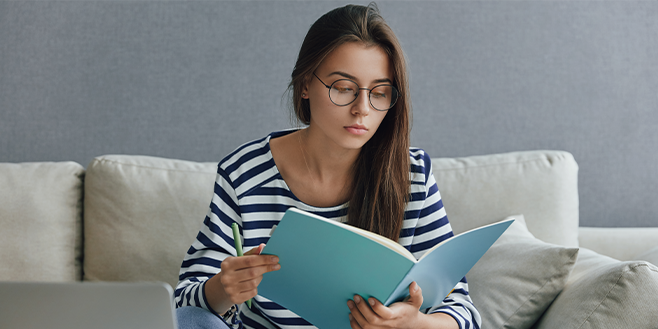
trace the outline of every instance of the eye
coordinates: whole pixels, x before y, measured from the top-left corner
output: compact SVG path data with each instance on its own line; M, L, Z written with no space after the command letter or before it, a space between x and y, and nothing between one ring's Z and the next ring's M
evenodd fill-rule
M335 81L332 85L332 92L334 92L338 94L343 94L348 95L346 94L356 95L357 92L359 87L356 83L350 80L344 79L343 79Z
M371 92L371 98L380 99L387 99L392 97L392 89L390 86L386 85L379 85L374 88Z
M338 92L341 93L354 93L354 89L353 87L349 85L339 84L334 84L333 89Z

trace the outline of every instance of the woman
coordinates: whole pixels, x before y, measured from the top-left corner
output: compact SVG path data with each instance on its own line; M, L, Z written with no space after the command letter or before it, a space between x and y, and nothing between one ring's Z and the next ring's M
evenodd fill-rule
M312 25L302 45L290 84L295 115L308 128L276 132L240 147L219 163L214 195L205 224L183 262L176 294L177 306L197 306L179 308L178 313L181 328L224 323L216 314L231 319L231 324L254 328L314 327L290 311L256 294L258 285L266 272L279 270L278 258L258 254L268 239L270 228L278 222L289 207L295 207L375 232L398 242L419 257L428 249L452 235L431 170L430 157L421 150L409 147L410 123L410 106L404 57L397 38L373 5L367 7L350 5L328 12ZM386 307L375 299L365 300L357 295L347 303L351 328L479 328L480 317L469 297L466 281L462 280L442 304L421 311L422 291L415 282L409 287L410 299ZM236 254L230 226L234 222L241 226L246 253L244 257L230 257ZM250 308L243 302L254 299Z

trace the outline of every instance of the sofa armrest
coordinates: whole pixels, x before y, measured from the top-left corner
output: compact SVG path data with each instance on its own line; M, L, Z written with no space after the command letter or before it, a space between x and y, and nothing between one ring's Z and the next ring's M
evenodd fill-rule
M590 249L599 253L622 261L633 260L642 253L658 245L658 227L619 228L619 227L610 228L604 227L579 227L579 243L580 247Z

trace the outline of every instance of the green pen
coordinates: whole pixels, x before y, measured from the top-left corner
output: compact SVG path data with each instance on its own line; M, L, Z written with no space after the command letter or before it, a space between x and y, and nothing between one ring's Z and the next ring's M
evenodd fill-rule
M232 228L236 252L238 257L243 256L243 252L239 230L237 223L232 223ZM250 309L252 304L250 298L246 303Z

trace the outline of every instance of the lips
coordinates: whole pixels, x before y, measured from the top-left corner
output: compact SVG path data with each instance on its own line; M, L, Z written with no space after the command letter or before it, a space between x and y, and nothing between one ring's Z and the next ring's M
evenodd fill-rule
M355 124L353 125L344 127L346 130L352 134L357 135L362 135L368 132L368 130L365 126L357 124Z

